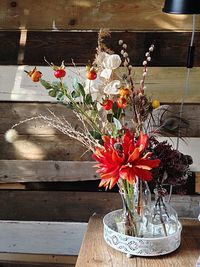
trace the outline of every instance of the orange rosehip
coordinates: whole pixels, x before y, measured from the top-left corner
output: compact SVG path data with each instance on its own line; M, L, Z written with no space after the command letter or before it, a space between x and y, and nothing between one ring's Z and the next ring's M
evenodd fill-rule
M118 107L124 109L126 108L127 102L125 98L120 98L122 97L118 98L116 102Z
M36 69L36 66L33 70L29 71L30 72L25 71L30 78L31 76L32 81L35 82L39 82L40 78L42 77L42 73Z
M128 88L125 88L123 87L119 89L119 92L120 98L127 98L130 94L130 92Z
M42 73L39 71L35 71L31 76L32 81L35 82L39 82L40 78L42 77Z

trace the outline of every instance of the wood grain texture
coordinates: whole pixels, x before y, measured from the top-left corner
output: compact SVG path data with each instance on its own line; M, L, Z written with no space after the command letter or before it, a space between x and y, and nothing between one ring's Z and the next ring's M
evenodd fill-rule
M96 173L96 169L93 167L95 162L89 161L43 161L23 160L17 161L19 160L0 160L0 183L30 182L59 181L73 181L94 180L99 179Z
M64 105L53 103L27 103L1 102L0 107L0 116L1 120L0 129L0 134L3 134L15 124L28 118L34 117L42 114L42 115L51 117L49 110L53 112L58 118L63 116L77 129L80 125L80 124L74 115L71 110L67 109ZM19 140L21 141L25 140L25 136L31 138L35 138L35 142L39 142L40 137L45 139L45 136L49 136L50 140L48 141L52 143L51 136L55 135L58 139L58 143L63 141L63 137L60 137L61 134L56 130L52 128L47 126L44 121L34 120L20 125L16 128L20 136ZM200 137L200 122L198 118L200 113L200 105L194 104L185 104L183 107L183 118L189 121L189 127L184 133L183 131L183 136L188 137ZM180 104L170 104L171 110L173 116L180 113ZM131 113L126 115L131 117ZM64 137L69 140L68 136ZM1 139L3 142L3 135Z
M24 55L20 60L20 64L31 65L44 65L44 56L51 62L59 65L63 59L67 65L71 63L72 58L77 65L85 65L89 60L93 61L96 47L97 45L97 32L89 31L82 32L66 31L28 31L27 34L26 40L21 48L20 53ZM141 66L145 53L153 42L156 47L150 66L186 66L187 52L189 43L190 43L191 34L186 32L145 32L119 31L117 32L112 32L111 38L106 38L105 43L118 54L122 48L118 44L119 39L123 39L125 43L129 46L129 55L131 64L135 66ZM7 35L12 37L12 33L17 33L10 31L1 32L1 39L0 54L4 53L4 57L0 60L0 64L16 64L16 58L19 56L17 50L13 50L15 51L14 55L10 56L10 49L6 49L6 48L19 46L18 40L13 38L8 39ZM198 31L195 36L195 41L196 51L199 51L200 35ZM195 52L194 66L200 66L200 54Z
M200 194L200 173L198 173L200 172L196 173L196 177L195 190L196 193Z
M23 184L19 183L2 183L4 184L0 184L0 188L1 190L4 189L10 189L13 190L11 189L17 190L21 190L26 188L27 187Z
M18 0L16 6L10 5L11 1L1 0L1 10L0 25L2 29L17 29L21 28L36 29L48 29L52 30L63 29L97 29L104 27L115 29L148 30L191 30L191 16L182 16L168 15L162 12L163 2L162 0L141 0L127 1L125 5L121 0L101 0L97 1L91 0L81 0L77 1L71 0L58 0L56 3L52 0L45 2L37 0L34 3L30 0ZM197 29L199 29L199 18L197 15Z
M83 267L81 266L89 267L113 267L111 266L119 267L123 266L146 267L146 266L151 267L157 266L162 267L174 266L181 267L195 266L199 256L200 246L200 222L196 221L189 220L185 220L181 221L183 225L183 229L182 240L180 248L176 251L170 254L165 256L155 257L136 257L129 259L122 253L113 249L107 245L103 239L103 228L102 217L94 216L89 220L88 228L83 241L79 255L77 260L76 267Z
M79 252L84 233L88 223L57 222L49 222L33 221L29 222L25 221L8 221L0 220L0 252L9 253L35 254L50 255L77 256Z
M31 262L31 261L27 263L25 263L21 261L13 260L13 262L9 262L8 260L4 261L0 261L1 267L19 267L19 263L20 265L20 267L52 267L50 266L59 267L75 267L75 264L66 264L66 259L64 264L54 263L53 264L46 262L48 263L43 263ZM9 253L7 257L9 258L10 254Z
M38 221L50 221L87 222L94 212L102 213L106 213L112 210L117 209L121 207L121 200L119 194L103 192L77 192L35 191L20 191L0 190L0 203L1 207L0 212L0 216L2 220L15 220Z
M33 267L39 267L37 266L44 267L53 267L51 266L60 267L73 267L76 265L74 264L69 264L51 263L44 263L30 262L24 261L26 262L22 262L23 259L27 259L27 258L26 254L25 257L19 261L15 260L15 254L13 258L13 262L12 262L8 260L0 260L1 267ZM4 253L4 258L10 258L10 255L5 255ZM17 255L17 259L18 258L19 255Z
M93 161L68 161L36 160L0 160L0 183L17 183L40 182L63 182L78 181L95 180L100 179L96 168L93 167L97 164ZM191 155L194 159L193 165L191 165L191 171L199 171L198 161L199 155L195 157L195 153L198 153L198 149L200 142L198 144L194 143L193 148L197 148L194 152L192 149L190 153L186 148L186 154L183 150L184 155L185 154ZM182 152L182 149L179 150Z
M40 83L33 83L29 77L25 74L24 70L28 71L34 68L31 66L23 66L25 65L17 66L18 65L10 66L4 66L0 65L0 100L5 101L20 101L31 102L35 101L40 102L56 102L55 98L48 96L48 91L43 88ZM186 75L186 67L148 67L148 74L146 77L146 93L149 97L159 99L159 101L165 103L167 102L172 104L181 102L184 94L184 87ZM190 72L189 88L184 100L187 103L200 103L200 95L199 84L200 68L195 66ZM65 78L65 82L69 88L73 88L73 81L76 77L79 80L84 81L86 72L85 67L67 67L67 74ZM39 69L43 74L43 78L50 81L54 80L53 71L47 66L40 66ZM142 76L142 67L134 67L132 71L132 76L137 88ZM121 76L125 72L124 68L120 68L116 74ZM143 57L142 56L141 62L142 64Z
M37 266L39 267L44 266L49 267L53 266L58 267L74 267L76 262L77 256L73 256L53 255L47 255L35 254L37 255L32 254L14 253L0 253L0 263L1 267L33 267Z
M93 213L98 213L105 214L113 210L120 209L122 206L120 195L118 193L110 192L86 192L46 191L4 190L0 190L0 203L1 207L0 212L0 216L1 220L14 220L37 221L57 221L80 222L87 222ZM173 207L176 209L180 217L197 218L199 211L199 206L200 196L179 196L173 195L171 202ZM76 189L80 191L80 188Z
M17 64L17 61L19 48L20 32L10 31L12 32L7 31L6 33L1 31L0 32L0 41L1 39L0 46L0 62L3 62L3 64L10 64L10 62L13 62L13 64Z
M86 148L84 147L77 141L69 139L68 137L60 134L49 135L39 134L39 131L37 135L33 135L29 134L25 135L20 135L18 140L12 145L6 142L3 134L0 134L0 147L1 151L0 155L0 159L19 160L25 160L23 159L32 160L42 160L75 161L91 161L91 152L87 151L86 153Z

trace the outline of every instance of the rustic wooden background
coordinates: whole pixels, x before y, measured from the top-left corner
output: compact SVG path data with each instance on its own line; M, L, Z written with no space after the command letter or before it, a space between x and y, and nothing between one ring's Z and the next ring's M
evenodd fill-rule
M23 125L18 128L20 136L19 140L13 144L5 143L3 134L15 123L25 118L47 113L47 107L59 114L64 114L73 122L73 118L63 106L54 102L38 84L32 84L24 73L24 69L29 70L35 65L39 65L43 73L49 77L53 76L44 61L44 56L57 65L64 59L68 67L68 82L70 83L73 77L72 58L77 66L84 66L88 60L93 60L96 46L97 34L100 27L111 28L111 37L105 40L114 51L119 52L118 40L122 39L127 43L131 62L135 68L135 80L139 83L141 73L141 64L144 59L144 55L150 45L154 43L156 48L149 67L149 74L147 78L147 91L149 95L173 106L174 111L178 112L182 101L185 81L187 51L191 36L192 16L180 15L170 15L162 13L163 0L139 0L123 2L118 0L75 0L43 1L1 0L0 7L0 119L0 187L5 190L0 191L0 203L8 203L9 210L5 204L0 216L11 219L23 217L32 219L26 207L23 214L13 212L23 196L27 205L31 205L33 198L49 203L49 196L47 191L40 194L34 194L23 189L63 190L85 191L92 190L98 185L97 176L92 166L90 153L84 153L84 149L76 142L41 124L32 123ZM185 136L192 139L190 144L188 140L188 151L193 151L195 159L196 185L194 192L200 192L199 172L200 126L199 118L200 110L200 92L199 88L200 74L200 16L196 16L195 52L194 67L191 71L188 92L185 96L184 115L190 122L190 126ZM107 200L103 194L98 199L104 198L103 204L92 205L91 209L77 218L77 214L66 216L66 209L63 209L63 202L66 207L72 206L72 201L67 198L62 199L58 193L55 198L59 202L50 204L58 219L62 217L71 219L87 220L89 215L97 210L101 212ZM83 205L83 209L87 207L94 200L96 195L75 192L72 196L81 200L86 197L87 201ZM91 180L77 184L77 190L69 185L69 181L82 181ZM44 217L46 218L52 214L48 211ZM51 186L47 183L46 187L44 182L52 182ZM16 193L17 188L23 190ZM13 199L18 199L14 204ZM9 215L6 210L10 211Z

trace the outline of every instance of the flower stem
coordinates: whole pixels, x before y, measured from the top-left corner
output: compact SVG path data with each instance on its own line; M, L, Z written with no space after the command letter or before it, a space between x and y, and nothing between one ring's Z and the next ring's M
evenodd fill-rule
M96 124L87 114L77 103L73 98L66 90L64 87L62 81L61 83L61 89L62 91L65 95L72 103L74 108L77 112L82 114L86 119L89 124L93 129L99 133L101 133L100 129L99 128Z

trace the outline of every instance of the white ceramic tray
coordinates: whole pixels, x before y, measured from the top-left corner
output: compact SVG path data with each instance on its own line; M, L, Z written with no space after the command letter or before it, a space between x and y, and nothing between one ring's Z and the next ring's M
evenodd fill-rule
M116 228L116 224L114 218L120 214L122 210L116 210L109 213L103 218L104 230L104 238L108 245L115 249L125 253L130 256L155 256L164 255L172 252L176 250L180 246L181 238L181 233L182 227L180 222L178 223L178 227L177 231L173 234L165 237L159 238L143 238L128 236L117 232Z

